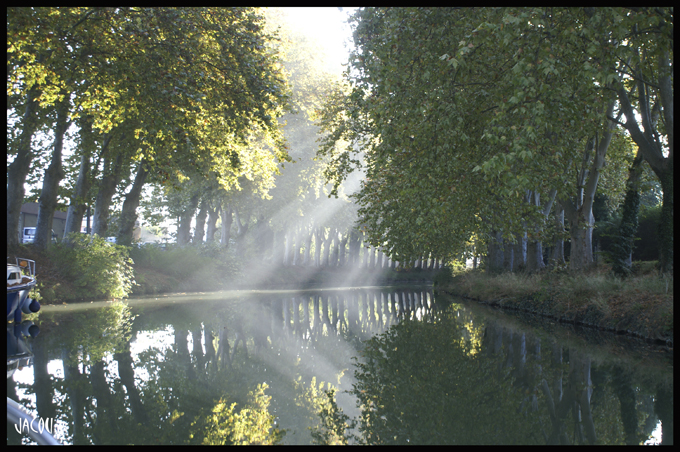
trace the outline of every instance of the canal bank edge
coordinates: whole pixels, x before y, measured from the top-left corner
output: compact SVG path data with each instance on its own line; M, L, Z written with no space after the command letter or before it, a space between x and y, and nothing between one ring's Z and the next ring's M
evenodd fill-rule
M651 343L665 344L668 348L673 348L674 337L673 332L673 314L672 295L669 302L665 297L642 293L646 299L644 303L635 303L631 305L625 298L612 296L605 300L580 300L576 297L564 301L539 291L519 296L479 297L473 295L461 284L456 284L456 276L454 280L444 285L435 286L435 290L451 296L473 301L500 309L523 312L551 319L561 323L572 324L639 338Z

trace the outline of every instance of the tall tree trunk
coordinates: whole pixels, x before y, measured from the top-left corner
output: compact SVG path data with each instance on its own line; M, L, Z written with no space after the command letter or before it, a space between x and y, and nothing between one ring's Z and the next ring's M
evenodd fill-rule
M584 154L583 164L578 178L579 186L575 204L571 199L560 199L561 204L570 223L571 242L570 269L575 270L583 270L593 265L592 234L594 223L594 217L592 213L593 202L599 179L599 173L604 164L606 154L615 126L614 120L609 120L606 130L600 140L597 135L589 141ZM611 99L607 107L606 117L611 118L614 109L615 99ZM588 170L586 166L590 159L590 151L594 151L593 162Z
M550 263L551 266L562 266L565 264L564 249L564 241L561 236L557 236L554 241ZM558 201L556 204L555 214L554 218L556 231L560 235L564 233L564 209Z
M225 203L221 208L221 216L222 220L221 231L221 246L226 249L229 247L230 235L230 231L233 219L232 214L232 210L230 206Z
M487 265L486 270L491 273L500 273L503 269L504 254L502 248L503 246L502 235L500 231L493 231L488 244L487 259Z
M89 176L90 170L90 154L83 154L81 158L78 178L70 204L67 211L67 215L64 233L64 239L69 233L76 232L80 232L82 227L82 221L86 208L86 198L89 192L91 185L91 181Z
M274 258L274 262L278 265L284 265L286 247L285 249L286 233L286 225L284 222L282 230L274 232L274 244L273 248Z
M639 183L642 171L642 156L639 151L629 171L627 183L627 189L622 209L622 216L618 231L618 236L613 246L612 259L613 257L612 269L615 274L619 276L625 277L630 275L632 267L632 255L635 236L638 228L638 218L640 198L639 193Z
M269 260L268 252L271 248L271 231L266 220L262 214L258 214L257 221L253 229L254 231L254 237L253 241L256 255L260 261L264 262L265 260Z
M363 233L359 230L354 230L354 253L353 260L354 258L353 264L356 266L361 266L361 261L362 239Z
M343 267L346 265L347 253L346 249L349 238L349 231L346 231L340 242L338 257L338 265Z
M527 250L526 271L531 272L538 271L546 266L543 260L542 243L541 241L530 239L527 244Z
M284 230L283 243L284 252L283 255L283 265L285 266L289 266L290 251L291 243L291 236L292 232L289 230Z
M526 231L523 234L512 247L513 249L512 253L513 255L513 271L526 271L528 237Z
M315 266L320 268L321 264L321 257L322 243L324 239L325 232L321 226L317 226L315 229Z
M548 216L552 208L557 192L554 188L549 195L545 205L541 208L542 215L540 223L534 228L535 237L528 241L527 248L526 269L530 272L538 271L545 267L543 256L543 252L542 241L538 239L543 230ZM541 207L540 194L534 190L529 196L530 201L537 207Z
M308 228L305 231L305 246L304 253L303 266L311 266L310 258L311 252L311 246L313 238L312 226L308 224Z
M123 158L121 152L118 152L113 163L109 157L105 158L104 165L104 170L102 174L102 179L98 186L98 193L95 202L94 221L92 233L106 238L108 228L109 210L117 186L120 181L120 176Z
M236 207L233 208L234 214L234 219L236 223L237 229L237 233L235 238L236 246L236 254L241 257L245 257L245 244L246 234L249 227L246 220L246 224L243 223Z
M335 231L335 229L330 229L327 237L323 242L324 247L321 262L321 266L326 267L329 265L329 260L331 245Z
M352 266L356 265L357 261L357 235L358 237L357 231L352 227L349 232L349 248L348 265Z
M64 238L70 233L77 233L81 232L83 216L87 209L89 193L93 182L93 176L91 173L91 159L95 152L96 143L94 133L92 129L92 117L87 116L81 120L81 158L79 172L74 191L68 210L64 234ZM105 134L100 155L105 154L113 135L112 133Z
M214 241L214 237L216 230L216 225L219 215L220 209L211 205L208 208L208 215L206 237L206 243L210 243Z
M283 261L283 254L282 256L283 250L282 235L285 231L272 231L272 260L275 265L282 265Z
M45 250L50 245L52 237L52 226L54 213L56 209L59 182L63 179L64 175L62 163L63 137L69 125L68 121L68 117L70 102L70 96L66 94L64 100L57 105L57 119L55 129L55 136L54 145L51 163L45 173L42 190L39 200L39 208L35 238L33 246L41 250Z
M21 124L17 126L22 128L16 149L17 153L14 159L7 169L7 244L10 249L16 247L19 243L19 226L20 212L25 193L24 185L34 154L31 149L31 140L38 126L37 110L38 106L36 99L39 94L38 88L31 88L27 94L24 113Z
M670 170L665 172L660 176L661 184L663 192L661 217L659 227L660 259L660 274L673 274L673 184L672 159L669 166Z
M179 222L177 230L177 244L180 246L188 245L191 237L190 230L191 220L192 220L196 212L200 196L200 193L194 193L189 199L187 204L179 217Z
M137 219L137 215L136 210L139 205L143 186L149 173L148 164L147 160L143 159L138 166L137 172L132 187L125 197L121 213L119 230L117 236L117 243L129 246L132 244L134 227Z
M659 267L661 274L673 272L673 163L674 141L674 123L673 106L674 102L672 78L672 60L669 52L667 48L656 55L656 61L658 65L658 91L660 102L652 107L649 102L649 95L639 65L635 70L641 75L637 78L638 104L640 108L640 114L636 115L624 86L620 84L616 87L619 101L626 118L626 123L622 124L629 132L631 137L638 147L644 158L660 180L663 192L661 220L659 228L659 240L660 252ZM657 121L661 108L663 114L667 143L667 148L657 134ZM644 125L644 131L640 127L638 121L638 115Z
M292 259L292 266L296 266L300 265L300 260L301 238L301 226L298 224L295 229L294 237L294 241L292 245L293 254Z
M503 248L503 270L506 271L512 272L514 263L514 245L507 242L509 241L504 241Z
M578 211L574 220L570 220L571 240L570 269L575 270L581 270L589 268L593 263L592 240L592 228L594 223L592 215Z
M331 254L331 259L329 265L335 267L339 266L338 265L340 241L341 233L334 228L333 245L333 250Z
M363 251L363 261L362 266L366 268L368 268L370 258L370 254L371 246L366 241L366 232L362 232L362 239L363 243L362 247Z
M196 217L196 225L194 235L192 241L193 245L198 245L203 243L203 237L205 232L205 228L206 220L208 213L208 202L205 200L201 200L199 211Z

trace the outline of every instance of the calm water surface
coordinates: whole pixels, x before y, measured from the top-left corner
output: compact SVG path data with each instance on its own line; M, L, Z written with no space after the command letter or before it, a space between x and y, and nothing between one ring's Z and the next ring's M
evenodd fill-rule
M627 338L552 324L548 321L509 315L480 306L434 295L429 287L385 288L292 291L246 291L186 294L129 300L125 303L92 303L45 307L35 323L41 328L38 337L22 339L33 355L31 364L15 371L8 367L7 394L53 429L55 437L66 444L182 444L263 443L308 444L317 442L387 444L610 444L673 443L673 354ZM33 442L8 424L8 445ZM8 327L8 354L15 332Z

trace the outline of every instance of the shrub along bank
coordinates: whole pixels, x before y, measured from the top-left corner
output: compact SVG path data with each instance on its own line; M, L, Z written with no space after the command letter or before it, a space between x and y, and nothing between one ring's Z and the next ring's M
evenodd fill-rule
M533 274L509 273L490 275L480 270L473 270L441 276L435 279L435 289L453 295L471 299L502 308L518 310L553 318L562 322L579 324L624 334L629 334L653 341L662 341L672 346L673 340L673 278L659 279L655 262L635 262L633 275L624 279L612 276L610 266L602 265L587 272L574 274L566 271L542 272Z
M91 299L118 299L126 297L131 291L134 284L132 262L129 257L128 248L110 243L98 236L92 237L78 233L69 235L68 239L53 245L45 252L37 251L32 245L20 245L14 249L7 249L10 262L15 256L34 260L36 264L36 273L37 285L30 295L46 305L58 301Z

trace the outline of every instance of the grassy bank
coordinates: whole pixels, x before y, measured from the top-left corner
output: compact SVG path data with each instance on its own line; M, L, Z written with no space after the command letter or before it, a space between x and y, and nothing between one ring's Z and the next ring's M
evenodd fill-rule
M659 279L654 262L639 262L634 264L634 274L626 279L613 277L608 266L602 265L588 272L575 274L567 272L543 272L529 275L508 273L492 276L476 269L456 274L449 278L440 278L436 283L436 289L450 294L475 300L499 307L518 310L553 318L559 321L584 325L610 331L638 336L649 340L662 341L672 345L673 341L673 279Z
M260 262L244 262L215 246L178 248L164 250L154 247L131 248L128 252L132 262L127 263L126 256L112 256L120 261L115 267L130 266L134 283L127 294L139 296L178 292L190 292L238 289L286 289L336 286L337 287L379 285L412 284L432 282L436 272L418 270L400 271L389 269L368 269L360 267L352 268L283 267ZM118 288L113 284L107 284L107 292L97 291L100 273L89 264L91 256L109 252L110 245L98 244L88 248L87 255L79 258L63 259L63 252L54 247L48 252L39 252L30 246L21 246L7 253L11 260L16 256L35 260L38 289L34 295L44 304L111 299ZM74 278L73 274L82 276L86 268L95 272L86 278ZM107 264L99 262L99 268Z

